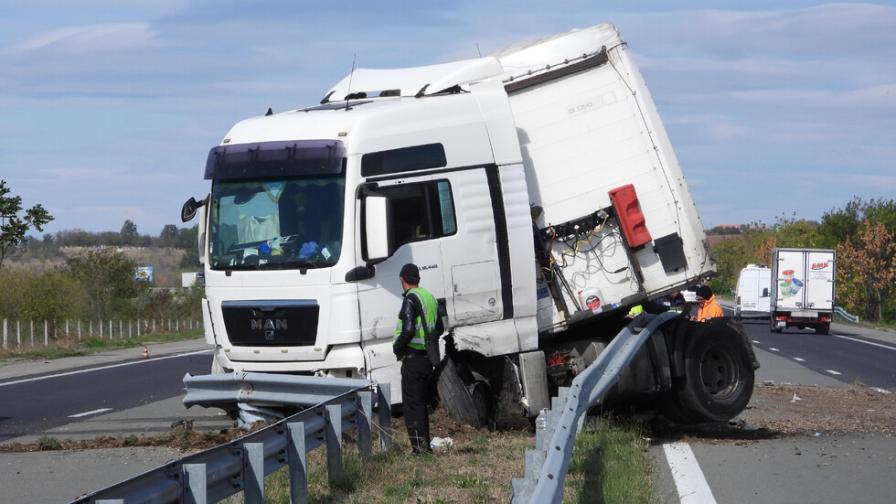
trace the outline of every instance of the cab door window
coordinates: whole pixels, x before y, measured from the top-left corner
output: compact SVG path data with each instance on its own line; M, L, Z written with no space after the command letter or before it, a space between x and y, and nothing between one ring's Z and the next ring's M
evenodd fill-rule
M444 180L418 183L403 184L378 188L377 192L382 194L388 198L393 218L392 225L395 249L406 243L434 239L455 234L457 230L452 196L449 182Z

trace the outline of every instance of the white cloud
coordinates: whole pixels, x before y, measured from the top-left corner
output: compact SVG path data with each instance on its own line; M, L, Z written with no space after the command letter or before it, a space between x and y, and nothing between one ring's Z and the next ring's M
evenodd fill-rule
M889 108L896 107L896 84L884 84L873 86L844 91L810 89L778 88L728 92L726 95L732 99L748 103L779 104L787 104L821 108L838 107L882 107Z
M155 33L149 23L143 22L132 22L128 23L113 23L61 28L47 31L12 45L4 49L2 53L8 55L24 56L39 51L50 51L65 54L75 54L105 52L118 52L149 47L155 44Z

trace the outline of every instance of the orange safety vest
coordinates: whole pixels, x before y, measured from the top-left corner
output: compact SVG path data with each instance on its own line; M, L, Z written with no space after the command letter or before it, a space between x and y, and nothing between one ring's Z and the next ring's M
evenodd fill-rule
M708 299L705 300L702 306L700 306L696 317L696 321L704 322L712 318L717 318L724 317L724 313L721 307L716 301L715 294Z

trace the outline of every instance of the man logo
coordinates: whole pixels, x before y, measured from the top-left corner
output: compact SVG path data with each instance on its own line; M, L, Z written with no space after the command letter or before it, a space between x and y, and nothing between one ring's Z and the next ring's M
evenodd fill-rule
M250 330L264 330L265 340L270 341L275 339L276 330L288 330L287 319L250 319Z

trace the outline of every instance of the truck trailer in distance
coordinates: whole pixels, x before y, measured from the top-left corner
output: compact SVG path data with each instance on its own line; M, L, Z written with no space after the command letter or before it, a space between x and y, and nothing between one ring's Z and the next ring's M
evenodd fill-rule
M825 249L778 248L772 251L772 271L771 298L772 302L770 322L773 331L780 332L788 327L811 328L818 334L828 334L833 314L835 299L835 283L836 265L835 250Z
M184 219L198 212L206 294L203 304L206 340L215 347L213 372L248 371L365 378L392 385L392 401L401 403L400 366L391 349L402 294L397 275L405 262L419 265L422 285L438 299L446 330L438 381L441 400L454 418L476 425L530 418L549 405L549 393L596 359L603 347L625 325L628 308L699 283L714 272L701 220L647 87L615 27L604 24L513 46L493 56L415 68L355 71L327 90L318 105L246 119L236 124L209 153L204 177L212 183L209 197L185 204ZM681 317L666 325L620 377L614 398L655 398L673 416L684 421L725 420L741 412L750 398L756 364L749 341L731 320L699 325Z

